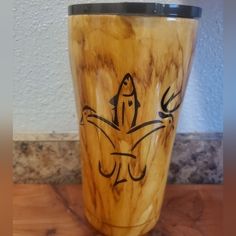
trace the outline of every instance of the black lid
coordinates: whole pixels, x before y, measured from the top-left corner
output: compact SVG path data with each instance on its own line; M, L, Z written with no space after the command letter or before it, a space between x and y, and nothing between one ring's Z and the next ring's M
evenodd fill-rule
M124 2L119 3L95 3L81 4L73 5L69 6L69 15L96 15L100 14L123 15L133 15L150 16L171 17L194 18L201 18L202 9L199 7L183 5L173 4L150 3Z

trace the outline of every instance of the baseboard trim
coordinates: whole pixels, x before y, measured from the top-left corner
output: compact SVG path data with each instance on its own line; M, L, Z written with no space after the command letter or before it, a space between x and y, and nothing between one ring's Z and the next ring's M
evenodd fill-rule
M15 133L17 134L13 134L13 141L78 141L78 133Z
M71 133L19 133L13 134L13 141L78 141L79 139L78 133ZM176 138L184 138L188 137L188 139L193 138L191 139L200 140L220 140L224 137L222 133L177 133Z

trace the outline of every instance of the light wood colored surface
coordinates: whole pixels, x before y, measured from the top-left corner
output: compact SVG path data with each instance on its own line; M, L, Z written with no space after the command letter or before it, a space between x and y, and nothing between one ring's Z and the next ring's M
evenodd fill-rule
M80 185L62 186L38 185L14 185L13 206L14 211L13 226L14 236L100 236L87 222L83 214L82 189ZM159 222L151 232L146 235L153 236L223 236L222 228L223 186L219 185L169 185L167 189L163 206Z
M83 186L86 216L95 227L107 235L116 236L138 236L150 230L155 224L159 216L165 188L172 148L175 136L180 104L183 98L191 65L192 55L194 50L198 21L193 19L155 17L115 16L84 15L69 17L69 34L70 56L76 96L78 115L80 123L80 132Z

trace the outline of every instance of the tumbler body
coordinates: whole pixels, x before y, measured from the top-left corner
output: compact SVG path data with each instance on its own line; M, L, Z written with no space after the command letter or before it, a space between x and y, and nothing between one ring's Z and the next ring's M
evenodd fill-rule
M194 51L198 24L196 19L143 16L109 15L91 15L69 15L69 48L80 131L80 156L82 167L82 178L85 213L88 220L96 229L108 236L135 236L144 234L154 227L159 217L166 185L170 160L180 108L183 100L191 65L192 57Z

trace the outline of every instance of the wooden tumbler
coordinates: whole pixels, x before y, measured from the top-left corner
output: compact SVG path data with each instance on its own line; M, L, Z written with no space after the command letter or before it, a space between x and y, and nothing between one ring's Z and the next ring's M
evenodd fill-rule
M195 45L198 22L197 18L201 17L201 9L197 7L169 4L145 3L99 3L95 4L77 4L69 7L69 49L80 130L80 155L82 166L83 196L86 216L88 220L98 231L108 236L137 236L145 234L153 228L159 217L167 179L171 153L174 140L180 107L182 103L190 70Z

